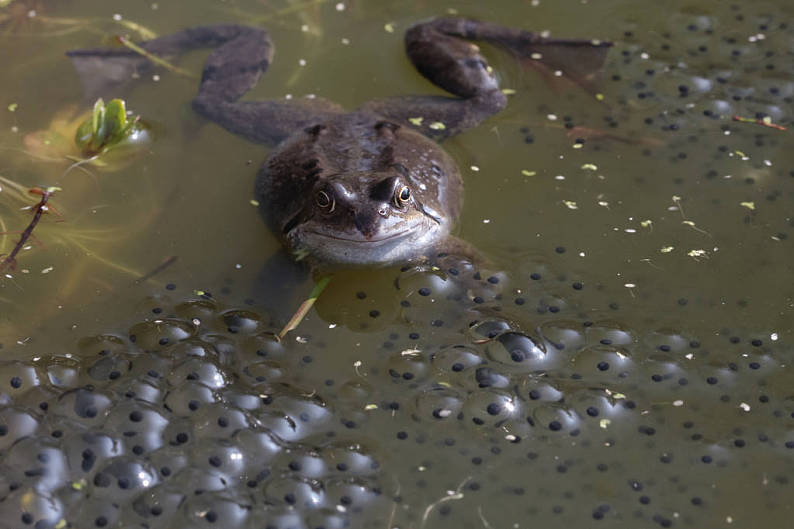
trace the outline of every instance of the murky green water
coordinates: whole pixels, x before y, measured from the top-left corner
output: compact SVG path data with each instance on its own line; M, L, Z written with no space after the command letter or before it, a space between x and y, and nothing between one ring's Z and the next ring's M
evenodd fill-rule
M794 7L787 2L455 2L281 2L30 2L14 2L0 13L23 15L3 23L0 39L0 232L0 253L8 254L31 217L24 191L36 185L61 187L29 246L0 285L0 460L0 527L486 527L784 527L789 524L794 470L793 297L794 162L792 133L766 125L794 126ZM163 35L189 25L223 22L257 23L270 30L277 49L275 62L249 98L317 94L352 108L374 96L436 92L410 65L402 53L402 31L415 20L447 13L451 6L462 15L568 36L613 39L600 98L521 70L508 56L490 56L504 87L516 89L505 112L444 145L459 162L466 181L466 205L458 233L483 251L508 275L498 296L477 304L439 276L414 271L382 270L338 275L302 326L281 345L268 338L284 321L271 321L264 308L295 303L261 298L263 264L279 248L250 203L256 166L267 152L197 118L188 106L197 81L160 70L118 94L153 126L154 142L131 165L111 171L32 156L25 136L48 127L56 112L89 106L64 51L97 46L123 30L114 13ZM205 55L196 52L179 64L198 73ZM174 262L147 281L135 281L170 258ZM761 124L732 121L732 115L761 120Z

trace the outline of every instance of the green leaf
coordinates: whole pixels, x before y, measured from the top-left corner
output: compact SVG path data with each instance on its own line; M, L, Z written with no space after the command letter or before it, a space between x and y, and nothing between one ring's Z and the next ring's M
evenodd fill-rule
M107 136L107 131L106 108L103 100L100 98L95 103L92 114L92 131L93 137L91 143L91 148L95 151L99 151L104 144Z
M91 143L93 137L92 122L91 120L85 120L78 128L75 134L74 140L79 149L83 151L90 149Z
M99 98L95 103L93 108L92 117L92 135L96 136L101 121L104 121L104 115L105 107L103 99Z
M317 299L331 280L331 276L324 276L316 283L308 298L303 301L295 313L277 336L279 341L282 340L287 333L295 329L300 323L309 311Z
M107 128L106 139L105 143L109 146L118 142L124 139L124 135L127 124L127 119L125 103L122 99L113 99L105 106L105 116Z

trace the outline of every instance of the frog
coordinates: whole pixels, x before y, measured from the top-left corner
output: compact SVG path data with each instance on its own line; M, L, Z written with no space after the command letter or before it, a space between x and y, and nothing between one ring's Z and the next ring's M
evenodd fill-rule
M584 86L595 78L612 43L594 39L558 39L534 32L459 16L426 19L407 28L404 38L406 56L422 76L450 95L410 95L371 99L350 112L334 102L318 97L250 101L241 99L257 83L274 59L274 45L266 29L238 24L199 26L137 44L148 55L173 57L197 48L213 48L205 62L192 107L197 113L233 133L273 148L255 176L254 197L267 224L291 254L317 267L369 267L423 262L454 253L476 261L477 251L453 234L462 210L464 189L460 169L440 142L474 127L507 107L507 96L477 41L509 51L520 60L549 71L569 68L576 81ZM90 91L105 90L152 66L148 58L128 48L75 50L67 52Z

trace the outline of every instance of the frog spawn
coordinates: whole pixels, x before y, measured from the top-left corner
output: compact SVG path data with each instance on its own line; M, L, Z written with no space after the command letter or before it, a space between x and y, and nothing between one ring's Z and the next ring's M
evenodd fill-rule
M483 475L479 467L487 462L492 483L526 482L526 476L510 465L522 463L514 457L518 446L531 447L525 457L532 462L544 461L545 470L531 470L550 474L538 492L547 497L553 488L563 501L549 509L531 508L526 511L560 525L583 522L581 509L564 506L573 498L569 483L586 481L579 494L594 499L589 518L629 526L641 519L652 525L694 524L707 510L692 511L693 506L730 509L730 494L715 493L708 479L687 475L692 464L742 467L752 461L772 473L776 466L764 465L766 446L748 451L747 428L729 427L712 406L716 403L743 424L751 421L744 415L755 410L754 421L764 422L764 411L755 409L755 388L766 383L750 373L764 369L778 372L786 353L780 347L767 348L762 340L735 336L726 340L727 329L703 342L674 329L664 328L641 335L616 321L613 307L611 318L582 319L574 302L566 300L557 311L538 311L533 300L552 297L565 300L554 292L570 282L563 277L532 292L522 287L524 304L509 305L514 287L509 284L493 304L457 303L462 319L477 314L483 318L460 327L460 319L437 325L440 298L433 298L435 279L415 284L413 294L424 288L429 295L403 294L413 299L402 315L412 322L406 337L394 333L377 349L380 360L368 358L370 376L377 375L399 389L363 387L359 398L377 402L377 393L385 394L380 407L396 417L405 412L415 424L393 432L406 448L400 451L400 462L417 453L433 453L432 459L415 457L416 490L425 489L435 474L452 497L468 484L466 472ZM617 490L606 504L590 488L597 481L621 479L641 489L652 482L655 494L625 495ZM477 514L464 505L458 517L452 516L457 504L449 502L434 520L452 525ZM507 512L517 512L514 503L491 493L480 507L497 512L496 518L508 522L511 517L500 517L498 504ZM758 439L783 449L790 444L781 422L774 440L766 433L758 433ZM677 493L657 481L660 474L681 485ZM696 457L688 443L701 444L704 455ZM648 507L638 512L632 505L658 505L660 499L665 508ZM536 444L553 446L544 459ZM733 353L724 349L726 342L737 345ZM777 398L784 398L785 386L778 386ZM462 454L473 466L460 465ZM789 480L778 473L780 485Z
M111 335L81 339L78 353L64 357L43 357L31 362L4 362L0 368L6 386L2 394L7 403L1 413L3 483L0 510L11 526L64 527L111 527L115 526L174 527L217 522L225 527L260 527L264 516L296 521L309 515L321 526L324 518L335 519L347 509L361 510L381 497L376 484L380 465L362 445L333 438L332 413L324 399L280 381L251 380L249 366L234 366L227 346L237 347L232 338L245 342L239 351L258 343L273 342L272 335L261 335L249 312L208 312L205 301L179 303L174 312L215 318L226 334L198 327L196 318L155 320L133 325L127 340ZM254 505L269 504L267 513L253 511ZM249 359L253 365L261 357L254 352ZM273 356L278 344L262 354ZM63 365L69 365L68 377L64 375Z
M133 324L126 338L110 335L84 338L70 357L43 357L31 362L3 362L2 478L2 518L52 528L62 520L76 527L108 526L189 527L204 523L235 527L317 527L366 526L393 514L395 523L419 525L425 516L436 525L456 525L469 516L497 517L500 510L544 517L552 527L608 518L615 527L640 523L661 526L699 524L722 498L710 485L717 472L730 473L744 463L766 468L780 493L789 484L785 469L764 467L767 453L783 454L794 447L794 437L761 416L743 410L765 405L784 421L790 414L778 389L780 352L756 338L722 337L700 340L671 329L659 329L641 336L613 318L583 319L577 314L575 299L560 296L569 279L541 282L526 277L520 287L506 279L486 303L471 296L438 298L444 286L433 271L414 274L395 291L412 302L397 316L408 320L408 332L343 335L335 345L355 350L352 339L368 352L351 372L345 356L328 358L321 336L330 331L306 321L300 339L275 342L266 318L250 310L225 309L213 299L192 299L155 312L169 317ZM448 501L431 508L449 489L477 499L470 504ZM710 350L729 346L741 351L735 362L722 362ZM710 420L716 406L737 419L737 423ZM605 479L613 490L607 500L594 486ZM686 474L695 463L712 473L702 477ZM660 475L684 484L678 492L666 486ZM548 299L555 299L556 311L538 310ZM352 304L370 299L351 292ZM514 303L516 290L522 290L523 305ZM584 515L572 502L590 504ZM765 382L770 385L761 397L754 394ZM446 312L444 325L438 325L439 308Z

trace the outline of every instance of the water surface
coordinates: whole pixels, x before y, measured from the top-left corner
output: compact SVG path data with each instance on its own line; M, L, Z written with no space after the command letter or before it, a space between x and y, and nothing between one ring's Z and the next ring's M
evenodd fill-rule
M0 278L1 409L0 434L0 520L8 526L77 527L364 527L782 527L790 517L794 407L792 403L792 209L794 173L791 132L767 126L792 127L794 10L787 2L625 2L565 2L553 2L215 2L167 3L77 2L14 2L0 13L23 13L3 26L0 143L3 150L0 253L8 253L31 217L19 208L36 203L10 192L42 184L62 187L53 201L60 215L46 215L10 277ZM402 52L402 33L413 21L451 12L570 37L597 37L614 41L598 96L522 69L509 57L489 54L504 87L514 89L508 109L474 130L446 142L466 180L466 203L458 234L481 249L507 276L478 303L437 274L393 269L337 275L301 328L280 345L269 337L284 321L267 313L282 301L262 298L263 265L279 248L250 203L255 168L268 152L198 118L189 107L196 81L161 70L118 93L152 125L154 141L144 154L122 169L70 169L64 160L44 161L25 152L25 135L47 128L55 112L89 106L64 51L101 45L123 30L114 14L164 34L195 24L244 21L268 27L276 44L276 61L249 98L319 95L353 108L373 96L439 92L413 70ZM198 73L205 55L195 52L179 65ZM175 255L172 264L146 281L135 281Z

